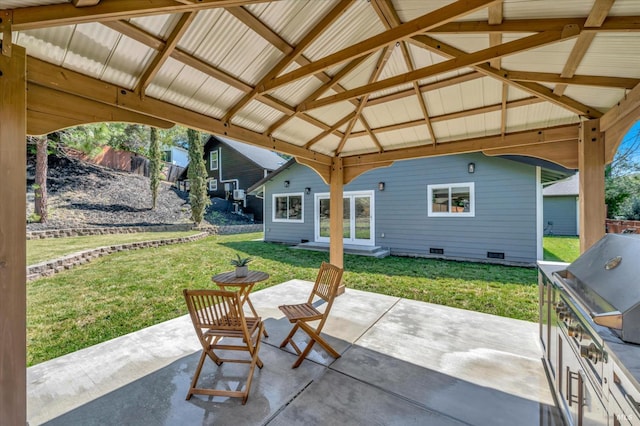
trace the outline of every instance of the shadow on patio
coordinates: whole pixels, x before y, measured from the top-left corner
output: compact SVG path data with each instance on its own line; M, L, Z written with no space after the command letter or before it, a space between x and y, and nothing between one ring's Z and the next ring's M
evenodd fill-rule
M537 324L349 289L337 299L323 333L342 357L335 361L317 347L296 371L290 368L296 356L277 347L291 327L276 306L304 299L312 286L310 282L293 280L252 294L254 305L263 318L270 337L263 340L260 355L264 363L262 371L257 369L247 405L241 406L241 399L195 395L189 402L184 400L199 356L199 346L189 319L182 317L33 367L28 370L29 424L74 425L168 425L201 424L291 425L334 424L551 425L562 424L543 369L537 335ZM219 368L207 361L199 383L210 383L220 375L231 389L239 384L232 378L245 375L246 366L228 363Z

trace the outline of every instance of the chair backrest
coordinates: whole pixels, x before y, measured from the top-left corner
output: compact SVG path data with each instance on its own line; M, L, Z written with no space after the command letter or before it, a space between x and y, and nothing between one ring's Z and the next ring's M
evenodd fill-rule
M309 299L309 303L312 303L315 296L320 297L328 303L331 303L336 294L342 278L343 269L329 263L323 262L321 266L316 279L315 284Z
M246 331L246 323L239 294L238 292L209 289L199 290L189 290L185 289L183 292L194 327L199 337L202 337L203 331L216 332L221 335L228 333L241 331L242 332Z

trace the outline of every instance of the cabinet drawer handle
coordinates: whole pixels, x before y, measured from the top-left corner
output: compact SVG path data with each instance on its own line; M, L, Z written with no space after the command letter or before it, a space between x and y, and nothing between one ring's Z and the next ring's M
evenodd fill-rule
M627 393L626 395L625 393L625 398L629 405L631 406L634 413L637 417L640 417L640 409L639 405L632 396Z

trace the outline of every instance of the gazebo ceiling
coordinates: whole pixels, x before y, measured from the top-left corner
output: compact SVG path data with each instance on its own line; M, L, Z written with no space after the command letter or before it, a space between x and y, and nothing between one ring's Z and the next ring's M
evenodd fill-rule
M640 3L636 0L453 0L284 0L278 1L224 0L3 0L0 5L3 54L10 54L11 44L25 46L28 54L28 133L38 134L89 121L136 121L167 128L175 123L220 134L326 164L335 156L344 157L344 165L386 162L404 158L481 150L489 154L527 154L577 168L578 123L583 119L598 118L620 102L640 81Z

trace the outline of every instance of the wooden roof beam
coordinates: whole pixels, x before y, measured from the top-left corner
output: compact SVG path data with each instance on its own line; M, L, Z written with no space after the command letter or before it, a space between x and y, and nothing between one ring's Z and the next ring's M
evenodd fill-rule
M494 58L514 54L577 36L576 28L572 27L563 32L553 31L536 34L496 46L471 53L462 54L452 59L413 71L360 87L338 94L300 105L297 109L304 111L351 99L368 94L437 75L486 62Z
M335 155L340 155L358 119L360 119L363 110L367 103L368 95L364 95L361 99L355 111L355 115L348 125L344 135L342 138L335 151ZM378 59L376 66L370 76L369 81L370 82L376 81L379 77L390 57L393 51L393 47L386 47Z
M27 65L27 76L28 82L99 102L159 119L174 122L184 126L212 133L227 136L248 143L293 156L304 157L311 161L327 164L331 164L333 158L304 148L239 126L230 125L219 120L148 96L143 99L129 90L28 56Z
M430 117L430 121L434 123L461 118L467 117L475 115L499 111L503 108L516 108L543 102L545 101L537 97L529 97L527 98L501 103L489 105L472 109L439 115ZM415 120L371 129L375 133L381 133L406 128L414 127L425 124L423 120ZM362 136L366 133L364 131L352 133L353 138Z
M474 34L511 33L530 33L557 30L561 30L568 25L575 25L581 28L581 31L591 33L614 32L635 32L640 31L640 16L615 16L606 18L600 27L586 27L584 17L566 18L532 19L520 19L504 20L499 24L490 24L486 21L464 21L447 23L429 30L425 33L442 34L448 33L453 34Z
M261 88L261 92L266 92L300 79L369 53L413 35L419 34L485 7L498 0L459 0L441 8L372 37L350 46L314 62L269 81Z
M222 121L228 121L243 108L260 94L265 92L259 89L266 82L274 78L290 65L294 61L301 58L303 51L310 45L334 22L341 16L348 7L350 7L354 0L342 0L315 25L291 51L285 52L286 56L281 59L276 66L271 69L250 92L245 95L242 99L229 109ZM234 16L244 16L243 22L247 25L256 25L260 28L267 27L259 21L244 9L242 13ZM273 33L276 39L281 39L277 34ZM266 39L270 42L273 37ZM238 13L237 9L231 11ZM288 46L284 40L281 41ZM303 62L306 65L308 61ZM249 18L245 15L252 16Z
M569 78L573 76L595 37L595 32L588 33L582 31L573 47L561 74L562 78ZM585 27L597 27L601 26L608 14L615 0L596 0L585 23ZM552 92L556 95L562 96L568 86L565 84L557 84Z
M393 5L390 0L375 0L371 3L382 21L388 29L399 26L402 23ZM428 108L421 91L418 82L414 80L413 85L413 93L417 99L423 115L425 123L427 127L431 141L436 142L435 132L431 123L429 116ZM408 48L404 40L400 44L404 60L407 67L408 71L414 71L415 67Z
M507 83L510 85L542 98L578 114L587 117L599 117L603 114L596 109L588 106L565 96L558 96L553 94L552 90L538 83L534 83L515 81L508 79L508 70L497 70L486 64L480 64L472 65L472 68L486 75L497 79ZM454 47L425 35L411 37L411 41L416 43L420 46L439 54L454 58L467 54L465 52Z
M134 91L141 96L145 96L145 91L162 66L170 56L179 41L186 32L190 24L192 23L196 16L196 12L187 12L181 16L179 20L171 32L162 49L156 55L151 62L142 75Z
M603 87L609 87L627 89L631 89L640 83L640 79L618 77L600 76L574 75L571 77L563 77L559 74L538 72L516 71L504 71L510 80L516 81L543 82L552 83L556 83L568 85L579 85Z
M48 27L125 19L144 16L195 11L216 8L222 8L262 2L265 0L201 0L195 3L186 4L175 0L128 0L126 1L103 1L93 6L77 8L71 3L36 6L13 9L15 31L29 30Z
M577 140L579 124L570 125L508 133L504 135L489 136L452 142L447 142L386 151L382 153L376 153L348 156L343 157L343 165L347 167L356 166L408 159L483 151L493 149L542 144L552 144L558 142Z

